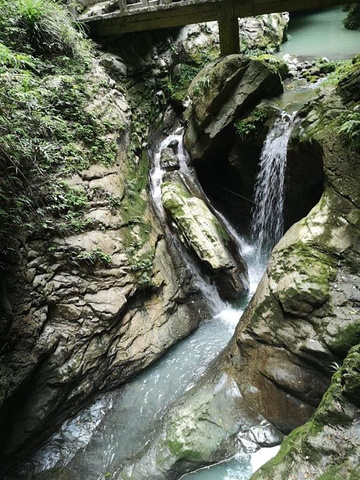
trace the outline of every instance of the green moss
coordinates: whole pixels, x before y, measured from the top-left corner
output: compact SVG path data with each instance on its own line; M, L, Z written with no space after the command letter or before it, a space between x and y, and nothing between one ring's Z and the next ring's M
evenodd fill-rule
M282 250L279 254L277 268L272 270L272 276L275 281L279 282L282 276L284 271L288 272L293 270L306 276L309 282L316 284L317 283L328 290L329 281L333 279L336 272L335 268L335 260L329 255L319 250L316 245L301 243L303 242L299 242L290 245L286 250Z
M184 459L190 462L197 462L202 460L202 456L201 452L192 449L188 447L180 442L176 440L169 440L168 439L167 444L172 454L176 456L176 457L180 459Z
M322 466L316 478L324 480L348 478L348 474L352 469L352 461L340 454L329 457L329 452L335 449L339 438L326 433L325 429L339 426L339 430L344 431L346 440L346 428L351 426L354 420L351 408L347 407L344 397L346 393L346 374L354 369L359 371L360 359L360 344L350 351L342 366L333 376L331 384L322 399L320 404L311 419L304 425L293 431L284 441L279 452L275 457L252 476L252 480L277 478L285 480L294 474L294 464L303 461L305 465L310 465L316 469L317 462ZM350 459L354 446L347 444L344 451ZM358 399L360 382L359 377L357 381L357 389L354 395ZM323 445L323 438L334 442L327 446ZM324 458L329 458L327 470ZM323 473L319 474L322 469ZM277 475L281 473L281 477Z
M353 465L351 461L349 463L345 460L342 464L338 465L335 465L331 467L324 473L318 477L317 476L317 480L343 480L346 478L353 478L353 480L357 479L355 478L360 478L359 473L357 475L349 477L349 472L353 469Z
M347 17L343 20L343 25L344 23L345 28L352 30L359 30L360 28L360 5L358 4L352 4L350 7Z
M353 318L353 313L349 312L349 317L352 318L352 323L342 330L332 342L329 346L331 349L343 355L346 354L351 347L358 344L360 340L360 319Z
M227 232L217 219L218 218L214 217L213 222L214 225L220 237L223 238L227 243L230 239L230 238Z
M321 88L328 86L334 86L336 85L345 78L353 71L354 67L354 62L351 60L343 60L345 61L340 61L336 63L337 67L335 69L322 83Z
M262 62L263 63L274 71L279 73L282 79L286 78L288 74L289 70L288 65L283 61L279 58L269 54L261 54L261 55L253 57L255 59Z

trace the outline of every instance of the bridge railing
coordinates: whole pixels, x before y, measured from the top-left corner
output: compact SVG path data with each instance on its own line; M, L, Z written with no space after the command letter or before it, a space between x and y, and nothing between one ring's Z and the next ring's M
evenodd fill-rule
M136 10L140 8L144 8L153 6L168 5L174 3L180 3L183 1L181 0L118 0L118 6L121 11L125 11Z

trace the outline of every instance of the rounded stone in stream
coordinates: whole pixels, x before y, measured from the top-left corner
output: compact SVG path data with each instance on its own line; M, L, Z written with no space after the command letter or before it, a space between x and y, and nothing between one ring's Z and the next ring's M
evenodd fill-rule
M179 168L179 161L177 157L174 152L173 148L168 148L172 146L170 144L169 147L162 150L160 160L160 165L163 170L167 171L171 171L178 170Z

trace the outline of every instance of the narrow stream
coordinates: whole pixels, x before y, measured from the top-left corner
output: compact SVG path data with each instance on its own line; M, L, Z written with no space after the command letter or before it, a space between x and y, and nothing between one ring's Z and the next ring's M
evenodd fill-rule
M222 311L212 319L202 323L195 333L171 349L166 356L124 387L99 399L95 404L72 420L64 424L61 430L44 449L38 452L33 465L26 465L26 472L32 469L34 473L55 467L67 465L68 470L73 474L72 479L77 474L79 478L89 480L103 480L105 473L115 471L121 463L132 456L151 440L153 432L160 421L168 405L193 386L205 371L208 365L229 340L242 312L222 305Z

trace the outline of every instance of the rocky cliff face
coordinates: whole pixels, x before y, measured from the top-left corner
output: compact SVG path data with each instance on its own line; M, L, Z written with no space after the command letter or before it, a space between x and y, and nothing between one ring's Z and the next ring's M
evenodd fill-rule
M208 313L201 296L192 283L192 275L164 238L162 229L150 205L147 186L148 161L144 151L147 141L149 120L155 120L153 106L164 95L163 86L174 87L170 79L153 84L145 107L133 99L143 100L136 76L123 85L124 73L145 72L161 61L155 48L146 51L141 59L125 66L126 53L119 57L107 55L100 62L120 74L115 83L93 58L85 73L74 72L61 63L60 71L34 70L22 64L31 80L22 84L25 92L37 82L55 95L47 105L32 103L32 112L25 111L31 125L56 105L56 119L38 126L33 158L50 163L37 165L53 183L52 189L35 182L42 203L32 210L33 229L8 229L2 239L0 287L2 348L0 404L2 454L14 463L43 441L62 420L70 416L97 393L108 390L130 379L197 326L200 318ZM176 415L164 424L153 444L135 466L124 467L124 479L130 469L136 478L173 478L194 466L210 463L233 451L234 439L240 429L259 443L270 445L310 417L328 387L334 366L344 362L310 424L290 438L274 463L259 473L258 479L293 476L293 461L302 462L304 479L316 464L321 472L340 476L358 462L358 380L358 348L348 349L359 342L359 169L358 120L359 65L358 60L337 86L301 112L302 122L292 138L292 151L316 151L323 161L325 180L324 195L306 218L293 226L275 249L265 276L232 341L214 370L176 406ZM251 60L237 55L212 65L195 79L190 90L194 102L189 110L187 141L194 158L206 164L208 152L221 148L234 133L234 121L248 117L262 98L282 91L279 69L271 60ZM81 123L71 108L77 101L77 96L63 98L63 91L80 92L82 84L90 89L81 107L91 120ZM209 26L201 26L187 45L200 45ZM166 184L162 192L170 213L177 208ZM261 421L272 422L255 435L254 430ZM79 132L68 151L70 130ZM49 138L55 139L62 152L58 157ZM187 232L187 223L178 218L178 229ZM207 223L219 233L218 223L212 218ZM180 59L172 78L183 72ZM166 48L165 66L174 61ZM307 458L310 447L315 449L318 456ZM94 126L102 124L107 128L99 133ZM230 261L226 249L221 263ZM38 477L51 478L52 473L46 472ZM200 60L192 53L189 63ZM6 63L7 78L13 67ZM27 104L21 96L19 106ZM55 479L63 473L53 472ZM20 145L23 138L16 132Z
M305 425L293 431L284 442L278 455L255 474L251 479L271 479L276 478L280 480L292 478L353 479L360 478L358 469L360 448L359 439L359 345L350 350L341 367L333 377L331 384L315 413Z
M66 56L63 64L53 52L43 65L42 55L35 51L33 59L42 70L28 71L28 63L21 64L29 83L25 85L11 63L0 78L9 95L8 115L12 129L21 128L23 109L27 123L21 139L18 130L7 131L6 117L2 117L4 131L1 160L4 164L14 152L6 148L15 135L19 146L19 161L28 161L25 155L29 152L37 163L35 172L22 169L25 187L19 181L18 192L14 192L10 175L1 183L2 193L19 194L26 207L15 211L17 204L3 202L1 214L5 220L1 237L1 371L0 404L2 468L18 462L53 431L59 423L73 414L97 393L113 388L134 376L166 351L169 347L192 331L207 311L184 263L172 255L173 251L167 246L158 220L151 208L147 188L148 160L142 149L150 118L151 102L147 104L147 120L142 120L137 101L129 105L125 87L111 79L88 50L86 60ZM31 98L32 108L26 111ZM2 23L2 33L8 27Z
M303 422L318 403L329 382L331 363L342 359L350 347L357 343L358 301L358 288L357 284L359 245L358 233L359 211L359 193L358 189L359 159L356 146L348 140L340 128L342 123L351 117L355 102L341 99L342 91L341 84L337 92L324 93L317 102L308 106L302 114L304 118L293 140L300 144L310 142L320 145L323 157L325 178L325 189L322 198L306 218L293 226L275 248L262 282L235 335L230 355L241 372L240 383L244 382L243 396L256 405L266 418L286 432ZM353 82L358 78L358 67L354 66L352 72L342 83Z

